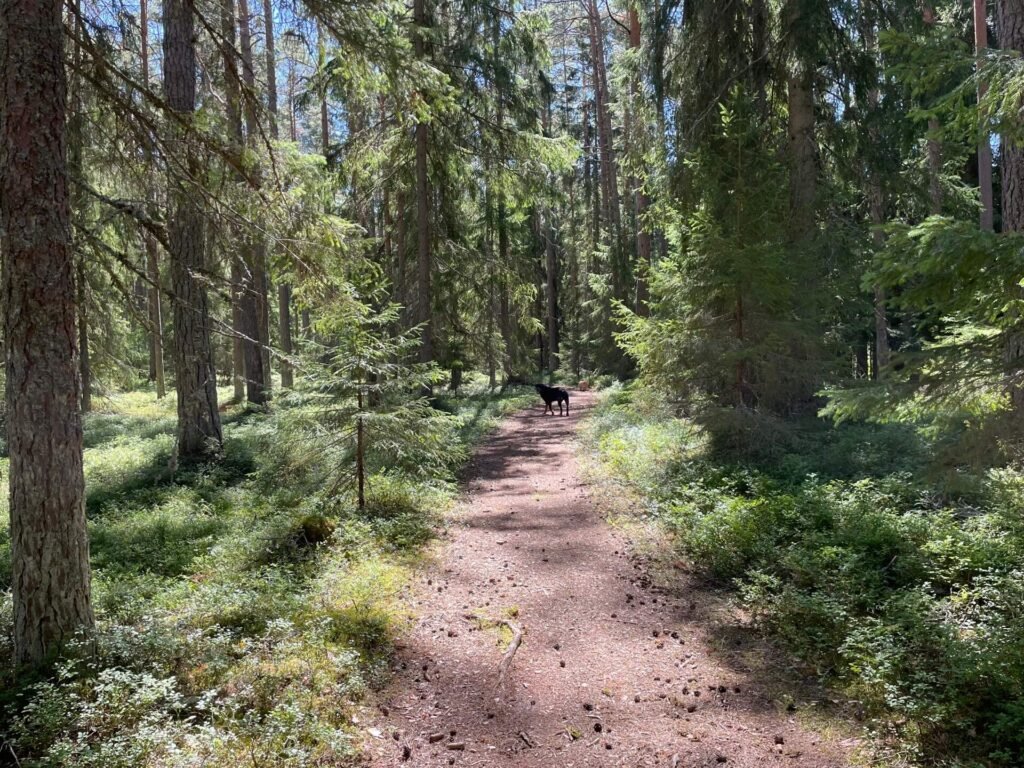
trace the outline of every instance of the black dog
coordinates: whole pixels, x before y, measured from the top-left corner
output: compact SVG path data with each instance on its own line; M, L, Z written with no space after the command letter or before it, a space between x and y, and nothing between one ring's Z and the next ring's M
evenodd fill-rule
M537 391L545 402L545 415L550 410L551 414L554 415L552 403L557 402L559 406L559 415L563 415L562 410L562 403L565 403L565 415L569 415L569 394L565 389L547 386L539 382L535 387Z

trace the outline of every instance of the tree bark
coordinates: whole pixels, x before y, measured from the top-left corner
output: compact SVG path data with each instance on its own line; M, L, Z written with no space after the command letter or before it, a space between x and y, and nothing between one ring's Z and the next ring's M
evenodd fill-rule
M648 282L652 259L652 239L646 218L650 202L648 196L644 190L645 180L639 179L635 181L634 194L634 205L636 221L636 259L638 268L636 310L639 315L647 315L649 295ZM634 127L632 133L634 141L639 141L644 134L643 122L639 114L638 105L643 97L638 76L631 78L631 95L634 102ZM641 27L639 14L635 5L629 7L630 49L639 50L641 46Z
M243 238L243 284L241 290L241 314L244 333L243 344L246 384L246 400L257 405L265 404L269 397L268 375L269 369L269 336L267 262L266 243L262 233L255 231L255 222L251 222L248 233ZM252 18L248 0L238 0L238 21L243 83L245 87L244 102L245 129L248 146L254 153L259 151L259 127L257 115L257 99L251 31ZM258 164L252 171L255 186L259 189L262 174Z
M84 110L83 81L80 75L82 55L80 41L82 37L81 8L80 0L75 1L74 23L76 31L72 55L75 74L72 82L71 113L67 128L68 140L68 164L72 178L85 179L85 172L83 160L85 114ZM92 380L89 352L88 315L88 285L85 274L84 253L78 252L75 259L77 302L77 317L79 352L79 370L81 381L81 409L83 413L91 412ZM78 186L70 195L72 218L82 218L85 201Z
M1003 136L1001 157L1002 185L1002 232L1024 232L1024 150L1018 142ZM1003 49L1024 53L1024 0L997 0L998 38ZM1020 372L1024 361L1024 333L1016 332L1009 335L1006 351L1010 398L1014 412L1019 416L1024 415L1024 384L1021 380ZM1014 287L1015 294L1019 296L1020 288Z
M926 140L926 147L928 170L928 184L930 213L934 215L941 214L943 206L943 193L941 181L942 167L942 146L938 136L941 126L937 118L931 117L928 123L928 136ZM937 21L933 7L926 3L923 8L923 18L926 25L930 27L934 26Z
M172 174L169 179L168 239L174 306L175 349L178 419L178 457L186 462L219 451L223 441L217 402L216 374L210 338L210 318L207 292L200 277L206 270L204 219L193 190L181 179ZM202 163L187 133L187 128L194 119L196 106L196 61L194 15L191 0L164 0L164 92L167 108L176 114L171 140L180 150L192 178L202 178Z
M67 88L64 61L63 4L58 0L5 0L0 7L0 244L3 257L7 422L15 664L39 664L53 657L75 632L93 627L88 540L84 506L83 450L74 281L65 134Z
M272 0L263 0L263 7L265 38L265 55L267 74L267 88L268 110L271 138L275 141L279 139L279 120L275 36ZM293 368L289 359L293 351L291 328L291 302L292 288L289 277L282 275L278 282L278 326L281 348L283 353L280 363L281 387L290 389L294 384Z
M803 63L798 63L796 72L790 75L788 83L790 160L790 204L793 237L797 241L805 240L812 236L815 225L815 213L818 169L817 164L817 147L816 143L812 70Z
M417 122L415 129L415 165L417 216L417 276L418 304L417 323L422 326L421 345L419 351L419 361L426 364L433 361L433 342L431 277L432 265L431 246L430 191L428 172L428 125L424 122ZM425 36L429 23L425 0L414 0L414 46L416 57L421 60L426 60L426 45Z
M1024 148L1018 143L1004 136L1001 155L1002 159L1002 214L1003 230L1009 232L1024 232ZM999 27L999 39L1003 49L1024 53L1024 0L999 0L997 4Z
M604 217L609 229L610 243L613 256L613 280L615 297L620 299L624 298L624 281L622 260L620 199L617 176L618 172L611 118L604 46L604 37L601 16L596 0L586 0L586 9L589 27L589 39L593 73L598 147L599 151L602 195Z
M241 114L241 78L238 65L235 0L221 0L221 19L222 53L225 82L225 106L229 145L234 153L241 154L244 143L244 133ZM245 358L243 338L246 330L243 319L242 296L244 278L243 265L237 248L227 248L230 262L233 402L240 403L245 400ZM232 222L229 226L232 241L237 244L242 238L237 226Z
M89 351L88 318L88 286L83 261L80 255L77 261L76 269L78 301L77 311L78 317L77 321L79 342L79 367L81 379L81 411L86 414L92 411L92 386L91 363Z
M876 284L873 288L873 306L875 366L873 373L876 378L889 365L891 356L885 290ZM883 183L881 176L880 163L876 162L868 170L868 190L870 217L874 229L872 237L876 252L884 248L884 235L881 228L885 220L885 201ZM873 18L868 18L863 31L863 38L872 55L879 55L876 46L875 22ZM880 90L876 82L868 91L868 106L872 113L876 113L880 106ZM868 135L870 142L878 149L881 140L877 128L870 128Z
M142 234L146 256L146 271L149 283L147 291L147 314L150 326L150 368L151 378L155 382L157 398L162 399L166 393L166 386L164 365L163 320L160 291L159 245L151 233L145 230ZM149 0L140 0L140 49L143 84L148 88L150 83L149 48ZM148 187L146 193L148 202L155 207L155 189ZM153 155L148 146L144 152L147 163L152 163Z
M978 166L979 192L981 204L980 225L983 230L992 232L994 225L994 202L992 168L992 156L989 131L985 129L978 144ZM988 47L987 4L986 0L974 0L974 24L976 52L980 67L982 54ZM984 97L987 89L984 83L979 82L978 91L979 104Z
M554 373L560 366L559 343L558 304L558 269L555 239L554 210L550 204L545 204L544 209L544 218L539 230L544 242L545 263L544 267L545 277L547 348L547 367L550 374ZM544 134L550 136L551 108L551 95L549 90L544 117ZM554 186L554 179L549 179L550 183Z

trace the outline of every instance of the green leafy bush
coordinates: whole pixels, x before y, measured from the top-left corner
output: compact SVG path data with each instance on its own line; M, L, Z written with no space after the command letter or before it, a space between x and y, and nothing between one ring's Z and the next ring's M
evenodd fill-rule
M590 424L587 437L605 469L634 490L645 503L645 511L672 532L672 538L707 578L734 586L756 624L862 703L880 748L917 762L1006 767L1024 764L1024 510L1024 475L1011 467L983 472L962 485L970 494L954 496L927 459L935 440L945 437L933 429L916 433L907 425L790 425L792 438L784 450L754 461L751 455L715 452L716 444L666 406L652 408L648 392L634 409L627 390L612 392Z

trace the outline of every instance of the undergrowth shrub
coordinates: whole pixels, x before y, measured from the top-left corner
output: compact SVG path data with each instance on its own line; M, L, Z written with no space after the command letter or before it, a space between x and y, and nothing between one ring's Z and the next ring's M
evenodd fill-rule
M0 488L0 764L110 768L191 768L198 765L344 766L358 763L358 747L351 723L352 709L369 690L386 682L394 636L405 620L403 593L410 571L454 497L456 474L471 442L495 426L501 415L525 403L525 391L493 393L471 377L463 394L443 396L445 445L395 442L387 447L406 451L399 462L374 459L364 510L358 509L352 488L321 481L334 476L328 464L349 449L327 450L308 412L323 407L322 395L301 391L278 399L270 412L227 411L224 456L218 464L177 467L172 460L174 403L132 393L102 401L103 412L86 418L87 513L91 540L96 635L72 645L53 675L15 678L11 669L13 616L9 581L10 545L7 533L6 487Z
M661 523L705 579L733 588L757 625L863 704L879 755L926 764L1011 767L1024 764L1024 529L1024 474L1012 468L991 469L952 479L940 477L935 462L946 459L930 447L944 435L892 425L789 423L784 441L774 429L770 450L739 453L706 435L665 403L652 405L653 394L613 389L589 424L585 438L615 482L629 486L642 503L643 513Z

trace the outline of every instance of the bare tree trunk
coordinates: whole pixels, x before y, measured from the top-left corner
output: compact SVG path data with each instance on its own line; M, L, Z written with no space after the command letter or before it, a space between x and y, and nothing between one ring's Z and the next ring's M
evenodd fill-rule
M875 351L875 377L889 366L891 355L885 290L876 284L873 288L873 308ZM881 172L878 167L869 167L868 172L868 192L871 222L874 228L872 236L876 252L881 250L884 245L884 235L881 228L885 220L885 200ZM874 19L868 19L862 33L866 44L873 55L877 55ZM874 84L868 93L868 106L873 113L878 111L880 103L880 93L878 85ZM869 140L876 145L881 141L877 127L869 130Z
M1002 231L1007 232L1024 232L1024 150L1018 142L1004 136L1001 155L1002 185ZM1024 52L1024 0L997 0L998 38L1003 49ZM1024 383L1021 379L1021 370L1024 359L1024 333L1016 332L1009 335L1006 352L1010 395L1014 412L1019 416L1024 414ZM1019 295L1020 287L1014 287L1015 292Z
M152 378L155 382L157 398L162 399L166 393L165 371L164 367L163 322L160 289L159 245L151 233L144 230L143 235L146 258L146 271L149 284L147 294L147 314L150 325L150 369ZM143 84L148 88L150 83L149 48L149 23L148 0L140 0L140 49ZM149 187L146 192L147 200L151 205L155 205L155 188ZM147 146L145 153L147 163L151 163L153 158L152 152Z
M267 95L271 138L275 141L279 139L279 121L275 37L272 0L263 0L263 7L265 38L265 55L267 74ZM293 368L289 359L293 351L291 328L291 303L292 287L288 278L283 274L278 282L278 326L281 348L283 353L280 363L281 387L290 389L294 384ZM267 365L268 375L271 368Z
M649 199L644 189L645 180L639 179L634 182L634 205L636 221L636 260L638 269L636 311L642 316L648 314L648 302L649 296L648 279L652 261L652 238L648 228L646 216L649 205ZM631 96L634 102L633 114L635 122L632 133L634 141L641 141L645 129L639 114L639 103L643 98L638 77L634 76L631 80ZM639 14L635 5L629 7L630 48L638 51L641 45L641 28Z
M241 291L241 312L244 330L243 347L246 377L246 399L253 404L262 405L268 400L269 338L267 265L266 242L261 233L249 231L243 239L243 285ZM238 0L238 21L243 83L245 87L244 106L246 137L250 150L259 151L259 128L256 109L257 99L251 33L252 20L248 0ZM261 183L261 172L258 165L251 171L258 189Z
M79 365L81 380L81 412L86 413L91 412L92 382L88 335L88 288L83 261L79 257L77 265L78 319L77 317L79 344Z
M151 339L150 350L153 378L155 382L157 399L162 399L166 394L165 373L163 355L163 319L160 295L160 277L158 244L155 238L147 232L144 236L146 255L147 274L150 284L147 298L148 314L151 330Z
M15 665L39 664L53 657L76 631L93 627L88 540L85 515L75 293L65 135L67 86L64 64L62 4L59 0L7 0L0 12L0 251L3 255L7 423Z
M875 339L875 353L876 368L879 373L889 366L891 355L888 333L888 323L885 290L876 284L873 289L873 307ZM874 243L876 250L880 250L884 245L884 235L879 228L884 222L883 193L880 183L873 181L869 192L871 196L870 206L872 222L876 228L873 234Z
M616 298L623 298L624 287L622 257L620 198L618 190L617 167L609 101L602 21L596 0L586 0L594 83L597 134L601 171L603 208L609 229L613 259L613 277Z
M980 201L981 201L980 225L983 230L992 231L994 226L994 202L992 168L992 156L989 132L985 130L978 145L978 170ZM980 64L983 53L988 47L987 6L986 0L974 0L974 26L976 53ZM978 91L979 102L984 98L987 89L984 83L979 82Z
M168 238L174 306L175 350L178 417L178 457L186 461L219 451L223 441L217 402L216 374L210 338L210 318L207 293L201 276L206 270L204 220L195 195L184 180L172 174L169 180ZM171 125L188 125L194 119L196 106L196 60L194 18L191 0L164 0L164 89L167 106L179 118ZM185 158L189 175L193 178L202 178L203 166L184 127L173 128L172 140Z
M791 168L790 181L790 205L794 240L804 240L814 234L817 181L817 146L816 142L812 74L810 68L800 62L797 72L789 76L789 135Z
M543 238L545 259L544 267L546 300L545 305L547 340L547 369L552 375L559 367L558 282L558 269L555 239L554 211L550 204L544 204L543 219L538 219L538 233ZM543 130L545 135L550 135L551 111L551 94L548 90L543 121ZM554 186L554 179L550 179L550 183Z
M415 128L415 158L417 242L417 286L418 292L417 323L422 325L422 340L419 356L420 362L430 362L433 358L431 321L432 317L430 231L430 192L427 163L428 159L428 125L419 121ZM420 60L426 57L424 36L428 23L425 0L414 0L414 22L416 26L415 53Z
M222 57L225 75L225 106L228 130L228 140L233 152L241 154L244 143L244 136L241 113L241 82L236 45L236 16L234 0L221 0ZM230 263L233 401L240 404L245 398L245 359L243 343L245 328L242 309L243 266L236 247L227 249ZM230 225L231 239L238 243L242 238L236 226Z
M418 306L417 321L422 327L422 340L419 352L419 362L428 363L433 360L433 342L431 276L432 267L431 246L430 191L428 173L428 125L424 122L417 122L415 129L415 166L417 213L417 276ZM414 0L415 52L418 59L426 60L426 45L425 36L429 23L425 0Z
M275 35L273 13L273 0L263 0L263 8L265 40L265 56L267 83L268 115L269 119L270 136L274 140L279 139L278 115L278 93L277 84Z
M76 0L74 18L76 32L72 55L75 74L72 85L71 104L71 115L67 127L69 172L73 178L85 179L83 160L84 126L84 101L82 91L82 78L77 74L81 69L81 46L79 42L83 32L81 21L81 0ZM81 412L86 413L91 411L92 384L91 367L89 354L88 313L89 288L85 274L84 253L78 252L75 259L77 302L77 316L79 355L79 368L81 384ZM81 217L85 202L77 186L70 196L72 217Z

